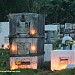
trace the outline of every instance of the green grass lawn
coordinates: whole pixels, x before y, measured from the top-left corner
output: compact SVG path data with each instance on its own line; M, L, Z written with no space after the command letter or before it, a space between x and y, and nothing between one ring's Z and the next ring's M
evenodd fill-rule
M16 74L21 75L38 75L38 73L43 72L42 70L38 69L39 70L27 69L22 69L18 70L21 72L17 73L17 72L10 74L13 75L18 75Z
M9 50L7 49L0 49L0 60L7 60L5 59L9 58Z
M75 75L75 68L71 69L66 69L59 71L57 71L53 73L49 73L48 75Z
M8 64L9 56L9 50L7 49L0 49L0 70L6 70L7 63L6 65L7 62ZM0 72L0 74L1 74L1 73Z
M18 69L17 72L19 70L20 72L11 73L11 75L75 75L75 69L64 69L66 70L57 71L53 73L49 73L48 71L48 73L45 71L38 69L37 70L29 69ZM10 75L7 73L0 73L0 75Z
M19 69L14 71L21 71L19 72L12 72L9 74L14 75L40 75L42 73L40 72L44 72L42 70L38 69L39 70L27 69ZM0 75L10 75L7 73L0 73Z

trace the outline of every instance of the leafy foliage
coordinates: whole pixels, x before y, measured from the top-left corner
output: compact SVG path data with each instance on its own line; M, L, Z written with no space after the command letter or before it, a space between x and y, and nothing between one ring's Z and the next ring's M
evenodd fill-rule
M9 61L8 62L9 58L9 49L0 49L0 70L6 70L8 68L6 67L10 67L6 65L10 64L8 63Z
M10 13L20 13L24 12L31 13L39 13L45 15L46 19L46 24L53 23L62 23L69 22L73 23L75 20L75 0L40 0L42 1L38 0L0 0L0 21L8 21L7 15Z
M42 69L45 70L50 70L50 65L51 65L50 61L47 61L43 63L43 65Z
M51 73L48 75L75 75L75 68L71 69L66 69L59 71L53 72L55 73Z

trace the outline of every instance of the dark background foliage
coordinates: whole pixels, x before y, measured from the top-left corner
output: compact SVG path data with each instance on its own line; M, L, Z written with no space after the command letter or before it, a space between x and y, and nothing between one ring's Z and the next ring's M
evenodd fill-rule
M75 0L0 0L0 21L8 21L7 15L10 13L23 13L21 12L30 13L39 13L45 15L46 23L46 24L53 23L63 23L68 22L73 23L75 20Z

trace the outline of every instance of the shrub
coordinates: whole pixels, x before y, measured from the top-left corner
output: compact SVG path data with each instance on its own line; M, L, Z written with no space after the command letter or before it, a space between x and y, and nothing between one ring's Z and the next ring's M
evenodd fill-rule
M41 69L46 70L50 70L50 61L46 62L43 63L43 68Z

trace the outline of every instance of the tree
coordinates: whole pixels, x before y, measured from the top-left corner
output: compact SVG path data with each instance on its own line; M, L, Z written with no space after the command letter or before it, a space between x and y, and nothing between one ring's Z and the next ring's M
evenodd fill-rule
M10 13L20 13L24 12L29 13L39 13L45 15L46 20L46 24L53 23L62 23L69 22L73 23L75 20L75 0L0 0L0 21L7 21L7 15Z

